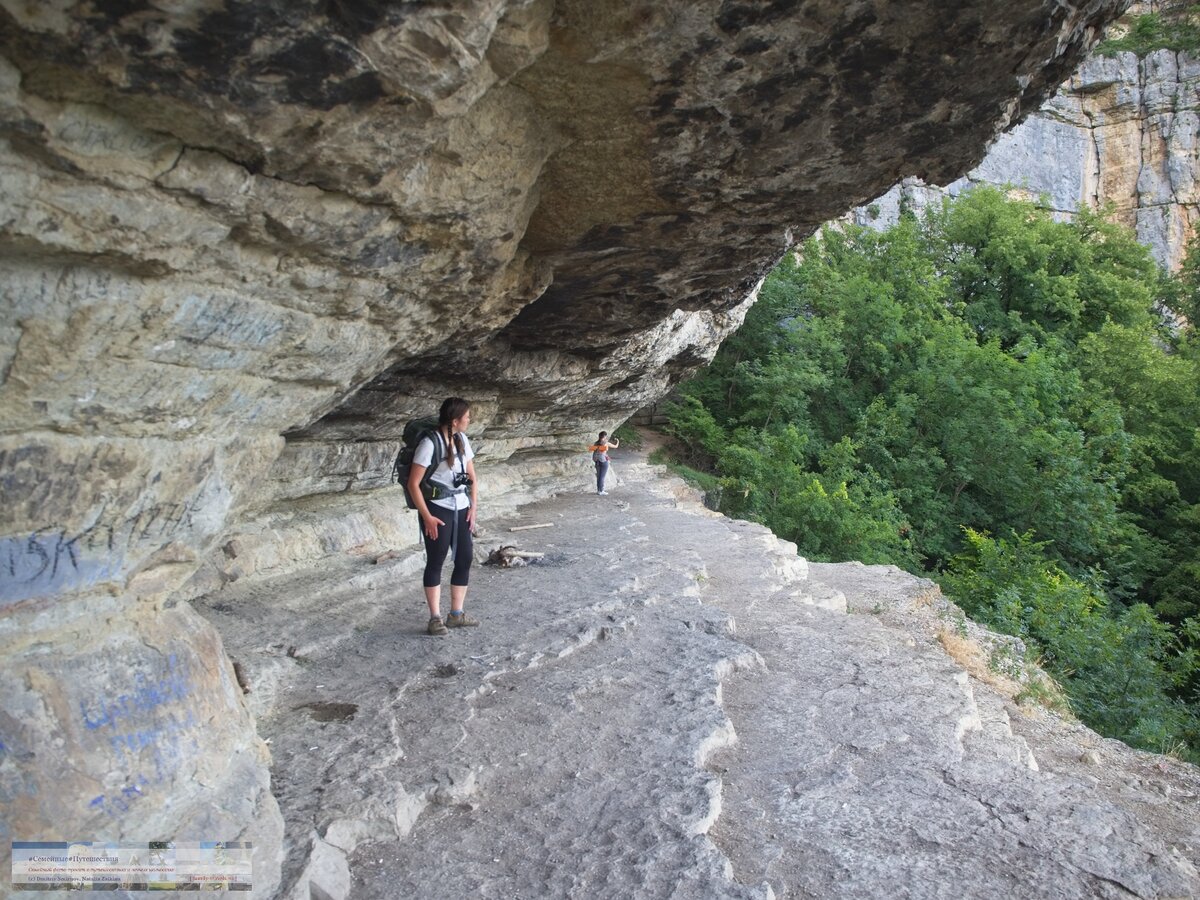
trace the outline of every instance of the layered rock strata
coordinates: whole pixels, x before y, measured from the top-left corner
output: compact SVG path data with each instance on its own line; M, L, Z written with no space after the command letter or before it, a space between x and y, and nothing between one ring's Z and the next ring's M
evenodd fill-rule
M4 512L0 527L0 770L5 780L1 836L92 835L250 838L269 850L280 827L255 731L217 637L185 600L252 570L305 563L388 540L402 527L394 492L346 500L384 483L403 420L450 392L472 398L482 459L512 485L536 469L546 491L591 429L610 426L706 358L740 319L763 272L793 239L906 175L948 181L978 162L986 141L1036 106L1071 71L1121 2L991 4L591 2L344 3L220 0L186 3L0 1L0 409ZM311 549L288 559L289 534L308 535ZM484 503L513 505L489 486Z

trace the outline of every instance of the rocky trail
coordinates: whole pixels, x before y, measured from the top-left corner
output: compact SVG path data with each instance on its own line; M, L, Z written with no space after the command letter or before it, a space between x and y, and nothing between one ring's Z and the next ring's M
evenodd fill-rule
M1136 752L1036 706L1014 703L1017 682L991 671L1005 643L978 631L931 584L888 567L809 564L764 528L709 513L687 487L635 453L620 452L608 498L581 490L530 505L503 522L486 519L486 477L477 559L505 543L545 556L521 568L475 567L467 606L483 626L429 637L414 548L378 564L354 555L320 569L239 582L196 604L218 627L250 690L246 697L272 752L272 783L286 826L282 897L379 898L1189 897L1200 896L1200 771L1172 759Z

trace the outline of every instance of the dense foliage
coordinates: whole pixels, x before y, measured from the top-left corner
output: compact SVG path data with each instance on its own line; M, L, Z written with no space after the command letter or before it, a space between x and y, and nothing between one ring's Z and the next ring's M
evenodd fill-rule
M1107 39L1101 42L1096 49L1099 54L1110 56L1120 52L1133 52L1141 58L1157 50L1164 49L1176 52L1193 52L1200 48L1200 7L1189 0L1163 3L1159 10L1142 14L1134 17L1127 31L1120 36Z
M1193 255L1179 278L1167 278L1127 231L1087 211L1070 223L1056 222L1031 204L1009 200L996 190L980 189L917 220L910 215L884 234L857 228L824 231L787 258L768 278L743 327L726 342L709 368L682 387L669 428L680 440L682 463L718 477L722 510L764 522L814 559L890 562L934 577L981 622L1023 636L1064 682L1078 715L1099 730L1139 746L1196 756L1200 740L1197 651L1200 640L1200 345L1188 323L1200 308L1200 253Z

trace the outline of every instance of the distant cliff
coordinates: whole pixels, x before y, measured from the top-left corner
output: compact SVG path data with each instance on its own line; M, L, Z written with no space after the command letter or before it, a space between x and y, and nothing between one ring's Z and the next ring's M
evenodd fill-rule
M1051 99L1020 125L997 139L985 159L965 176L939 189L914 177L902 181L879 198L854 210L853 220L876 228L894 222L902 206L919 209L944 194L955 195L974 183L1009 184L1034 198L1042 197L1051 210L1068 215L1083 205L1111 204L1118 220L1130 226L1164 266L1177 269L1200 214L1200 61L1193 54L1160 49L1142 58L1128 52L1090 56Z

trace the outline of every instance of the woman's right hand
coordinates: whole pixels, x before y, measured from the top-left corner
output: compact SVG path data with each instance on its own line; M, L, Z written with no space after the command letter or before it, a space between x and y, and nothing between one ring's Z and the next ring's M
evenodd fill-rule
M424 530L427 536L432 540L436 540L438 536L438 527L442 524L440 520L430 513L422 516L423 520Z

